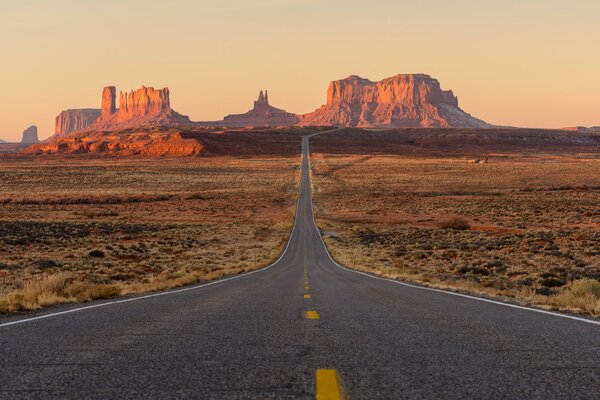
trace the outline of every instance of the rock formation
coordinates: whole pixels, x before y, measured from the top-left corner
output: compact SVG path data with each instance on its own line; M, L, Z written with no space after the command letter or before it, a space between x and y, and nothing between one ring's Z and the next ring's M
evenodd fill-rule
M268 92L260 91L258 98L254 103L254 108L243 114L239 114L229 115L224 118L223 123L224 126L240 127L251 126L290 126L298 124L299 119L295 114L289 113L284 110L276 108L270 105L268 99Z
M37 126L33 125L31 126L25 130L23 132L21 143L24 144L30 144L39 143Z
M170 106L169 89L165 88L156 90L151 87L143 87L129 93L120 92L119 101L119 108L115 109L115 87L104 87L102 98L102 111L101 115L94 124L88 127L88 130L102 130L111 131L129 128L135 128L143 126L170 126L195 125L190 119L172 110Z
M74 132L83 130L91 125L101 116L101 109L69 109L61 112L55 119L55 133L53 137L62 137Z
M116 88L113 86L108 86L103 89L101 105L101 118L107 119L116 112L116 103L115 105L116 97Z
M170 107L169 92L168 88L157 90L151 87L143 87L129 93L120 92L120 107L116 109L116 90L114 86L108 86L103 89L100 109L74 109L62 111L56 118L54 138L66 136L71 133L86 130L99 130L112 131L143 126L195 125L187 116L181 115L174 111Z
M315 111L301 116L300 125L327 125L361 127L436 127L487 128L488 124L467 114L459 108L457 99L452 92L441 90L439 82L435 79L423 74L398 75L375 82L354 75L345 79L331 82L327 94L327 103Z

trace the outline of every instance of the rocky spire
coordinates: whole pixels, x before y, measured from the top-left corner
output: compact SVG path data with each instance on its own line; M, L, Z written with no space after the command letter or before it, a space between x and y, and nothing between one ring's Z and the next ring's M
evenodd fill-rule
M104 87L102 95L101 110L101 114L102 118L107 118L116 112L116 88L113 86L107 86L109 87Z
M268 95L267 91L263 92L262 89L259 93L258 101L257 99L254 103L254 109L262 109L268 106Z

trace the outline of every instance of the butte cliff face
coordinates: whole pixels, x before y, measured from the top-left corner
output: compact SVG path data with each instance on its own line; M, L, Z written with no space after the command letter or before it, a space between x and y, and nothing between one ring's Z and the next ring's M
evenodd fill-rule
M144 87L128 93L120 92L118 110L115 105L116 95L116 91L114 87L105 87L102 96L101 114L94 124L88 127L88 130L104 130L109 131L146 126L180 126L185 125L189 126L194 124L189 118L178 113L171 109L170 103L169 88L157 89L150 87Z
M331 82L327 94L327 103L315 111L300 117L300 125L328 125L362 127L436 127L487 128L488 124L467 114L459 108L457 97L450 91L443 91L438 81L425 74L402 74L376 82L356 76L351 76L345 79Z
M225 126L237 127L254 126L292 126L297 124L299 119L295 114L289 113L284 110L271 106L268 99L268 92L260 91L258 99L254 103L254 108L243 114L235 114L224 117L223 124Z
M31 126L25 130L23 132L21 143L24 144L34 144L39 142L37 126L33 125Z
M193 125L189 118L178 113L171 109L168 88L156 90L151 87L143 87L129 93L120 93L119 109L116 105L116 88L112 85L103 89L100 109L74 109L62 111L56 118L54 138L63 137L74 132L90 130L102 130L109 131L146 126L170 126Z
M100 117L101 113L101 109L69 109L61 112L55 119L55 133L54 137L60 137L65 136L73 132L84 130L95 122Z

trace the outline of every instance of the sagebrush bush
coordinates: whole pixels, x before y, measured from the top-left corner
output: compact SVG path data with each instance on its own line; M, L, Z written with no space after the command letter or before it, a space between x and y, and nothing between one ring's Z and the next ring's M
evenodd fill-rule
M462 230L466 230L470 229L470 225L468 221L466 219L459 217L454 217L443 221L440 225L440 227L444 229Z

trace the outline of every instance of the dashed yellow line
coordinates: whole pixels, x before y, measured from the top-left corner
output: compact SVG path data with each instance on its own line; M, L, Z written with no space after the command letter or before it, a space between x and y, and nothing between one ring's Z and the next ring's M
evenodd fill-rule
M345 398L337 371L333 369L317 369L316 374L316 400L341 400Z
M309 286L305 286L304 289L306 290L310 290L310 287Z
M319 314L315 311L306 311L305 314L305 318L308 319L312 320L316 320L320 319L320 318Z
M304 299L311 299L311 295L309 294L304 294Z

